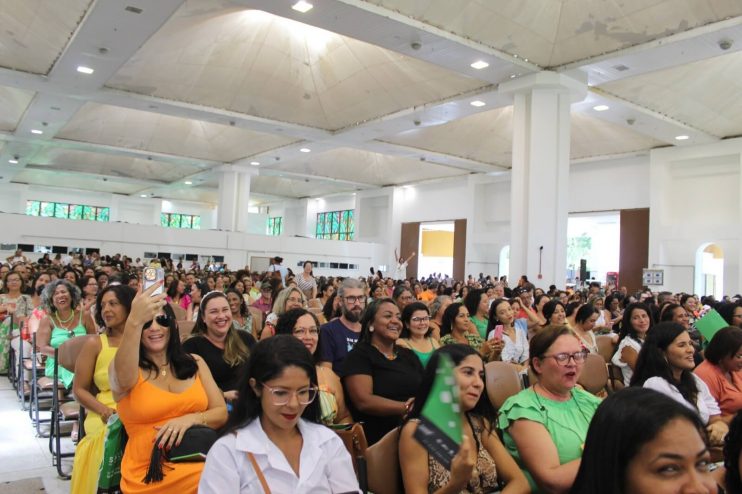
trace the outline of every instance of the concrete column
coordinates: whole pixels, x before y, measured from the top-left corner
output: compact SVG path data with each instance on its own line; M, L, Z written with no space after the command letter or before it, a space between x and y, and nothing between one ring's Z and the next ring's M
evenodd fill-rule
M226 165L220 170L219 183L219 199L217 213L217 229L225 231L248 232L248 208L250 193L251 176L257 175L257 171L253 169L245 169Z
M568 178L570 158L570 103L584 99L587 91L585 80L578 80L565 74L545 71L501 84L500 90L514 95L512 180L511 185L511 238L509 279L515 282L522 273L539 286L545 287L551 284L563 287L566 279L566 243L568 204Z

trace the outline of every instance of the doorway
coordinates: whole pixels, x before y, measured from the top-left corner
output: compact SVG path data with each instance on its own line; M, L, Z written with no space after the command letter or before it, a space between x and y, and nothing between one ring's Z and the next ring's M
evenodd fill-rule
M418 269L419 277L425 278L434 273L445 275L452 277L453 271L454 233L455 226L453 221L442 222L420 223L419 240L420 249L418 265Z
M712 295L718 300L723 294L723 282L724 260L723 250L717 244L711 243L705 243L700 246L696 252L694 291L698 296L707 295Z

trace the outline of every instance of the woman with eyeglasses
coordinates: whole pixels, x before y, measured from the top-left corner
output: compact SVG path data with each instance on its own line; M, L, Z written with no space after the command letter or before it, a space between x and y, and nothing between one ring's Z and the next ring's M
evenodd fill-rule
M586 436L592 417L601 401L594 396L576 386L587 355L578 338L565 325L549 325L537 332L529 342L529 366L538 379L532 386L507 399L501 408L498 419L499 427L503 432L503 442L525 473L534 493L547 492L568 492L574 481L579 467Z
M421 302L414 302L404 307L402 311L402 319L403 327L401 336L397 341L397 345L407 348L413 351L424 367L425 367L436 349L440 348L440 343L432 337L432 332L431 319L426 305Z
M270 337L275 334L275 325L279 317L287 311L296 308L306 308L306 301L302 292L297 287L289 287L280 291L273 304L272 311L266 318L265 322L265 326L260 334L260 339Z
M338 435L321 424L320 417L319 388L315 364L306 346L294 336L278 335L260 342L254 347L240 390L240 397L220 439L210 448L199 486L199 494L217 494L238 492L257 493L307 493L312 492L347 493L359 491L350 455Z
M118 350L109 370L109 378L118 413L128 435L128 439L121 464L121 490L126 493L141 494L171 492L181 494L196 493L204 463L197 462L173 463L165 460L162 466L163 480L150 480L148 475L154 446L167 450L181 443L187 430L198 424L217 429L226 422L227 412L224 400L204 360L199 356L186 353L181 346L173 308L166 302L164 294L156 295L152 293L163 284L159 282L135 295Z
M343 389L339 378L330 367L319 365L320 359L319 347L320 325L316 316L311 312L302 308L290 309L280 317L276 325L276 335L283 334L293 336L302 342L314 359L318 380L319 390L319 398L321 413L321 422L327 425L352 423L352 418L346 406Z
M225 400L231 404L237 397L237 392L240 378L244 373L250 350L255 344L255 339L246 331L240 331L233 326L232 309L227 295L218 291L213 291L205 295L202 299L192 337L184 341L183 347L186 352L200 356L204 360Z

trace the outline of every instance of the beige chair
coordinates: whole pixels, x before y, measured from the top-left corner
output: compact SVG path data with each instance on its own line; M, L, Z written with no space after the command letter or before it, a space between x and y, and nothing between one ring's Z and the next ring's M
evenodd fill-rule
M602 356L595 354L589 354L586 359L581 373L578 382L585 390L593 394L597 394L606 389L608 384L608 372L607 365Z
M310 308L318 308L322 309L323 304L319 298L312 298L314 299L309 299L307 303L309 309Z
M522 383L519 375L514 366L506 362L495 361L485 364L485 375L487 395L495 409L499 410L507 398L516 394L522 389Z
M620 390L627 386L630 383L624 383L623 377L623 373L621 368L611 363L607 365L609 380L608 384L609 388L609 392L615 392Z
M616 345L615 345L613 340L612 335L596 335L596 341L599 355L602 356L606 364L610 363L616 349Z
M176 317L176 321L186 320L187 316L187 311L178 305L171 302L169 304L173 311Z
M253 336L257 339L259 336L260 331L262 331L263 327L263 316L262 312L258 309L254 307L250 306L248 308L253 318L253 328L257 329L257 334L253 330Z
M181 342L184 341L192 335L193 330L195 326L195 321L179 320L177 323Z
M366 451L366 461L368 485L368 490L375 494L403 494L401 471L399 463L399 449L398 445L399 441L400 429L396 427L373 445L368 447Z

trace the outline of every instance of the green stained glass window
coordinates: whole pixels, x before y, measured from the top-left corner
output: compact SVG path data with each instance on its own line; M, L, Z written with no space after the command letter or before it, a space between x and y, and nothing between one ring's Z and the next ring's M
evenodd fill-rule
M180 228L181 220L181 215L177 213L174 213L170 215L170 217L169 226L175 228Z
M170 226L169 225L169 218L167 213L161 213L161 226L166 227Z
M102 208L98 208L97 222L98 221L108 222L109 221L110 213L110 208L106 207Z
M200 216L196 215L193 216L192 224L192 228L195 229L200 229Z
M26 215L37 216L41 215L40 214L40 201L27 200L26 213Z
M82 219L83 207L82 205L70 205L69 210L69 219L77 220L81 220Z
M190 215L178 213L161 213L161 226L165 227L174 228L200 229L200 216L196 215Z
M41 216L46 217L52 217L54 216L55 204L53 203L45 202L41 202L40 204Z
M188 215L182 215L181 218L181 228L192 228L192 216Z
M354 239L354 210L344 210L340 211L326 212L317 214L317 222L315 232L316 238L348 241Z
M68 219L69 217L69 205L67 204L57 203L56 202L55 207L54 217L64 219Z
M283 230L282 217L272 217L267 219L266 233L267 235L278 236L282 234Z
M95 219L95 212L94 207L90 206L83 206L83 210L82 217L85 220L94 221Z

